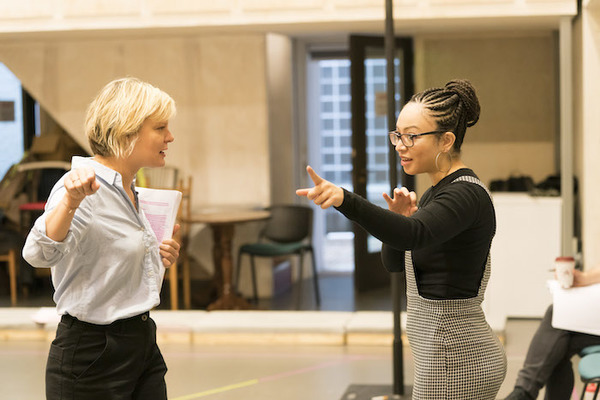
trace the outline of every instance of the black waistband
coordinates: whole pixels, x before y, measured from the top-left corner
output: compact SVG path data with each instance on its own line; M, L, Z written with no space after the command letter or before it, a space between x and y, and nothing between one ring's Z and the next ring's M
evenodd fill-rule
M129 324L136 323L144 322L148 321L149 317L149 313L148 311L141 314L131 317L114 321L110 324L103 325L99 324L95 324L82 321L68 314L64 314L61 318L61 322L66 324L70 327L74 325L91 329L110 329L118 327L122 327Z

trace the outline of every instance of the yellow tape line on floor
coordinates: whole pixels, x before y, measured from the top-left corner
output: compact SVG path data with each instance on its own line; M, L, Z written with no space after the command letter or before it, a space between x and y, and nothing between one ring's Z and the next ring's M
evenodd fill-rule
M239 388L254 385L260 381L258 379L254 379L230 385L201 392L194 394L178 397L170 400L190 400L199 398L214 394L220 393Z

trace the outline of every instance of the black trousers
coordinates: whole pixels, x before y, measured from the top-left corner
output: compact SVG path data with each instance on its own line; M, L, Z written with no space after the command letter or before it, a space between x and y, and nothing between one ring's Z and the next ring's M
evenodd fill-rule
M167 400L166 384L164 377L168 370L156 342L156 325L147 312L135 317L117 321L109 325L96 325L80 321L68 315L63 316L58 326L55 340L51 344L46 370L46 396L48 400Z
M521 387L535 399L542 387L546 386L545 400L570 400L574 384L574 378L571 358L578 353L585 347L592 345L600 345L600 336L591 335L557 329L551 326L553 309L550 305L530 344L523 368L519 372L515 386Z

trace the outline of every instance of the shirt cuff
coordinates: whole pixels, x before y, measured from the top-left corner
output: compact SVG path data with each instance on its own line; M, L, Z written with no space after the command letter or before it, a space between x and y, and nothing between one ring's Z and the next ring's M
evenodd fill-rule
M46 231L45 217L40 217L31 229L31 233L35 242L39 246L42 251L44 258L49 259L54 258L57 252L63 255L68 254L73 246L74 236L70 230L64 240L60 242L53 240L47 236Z

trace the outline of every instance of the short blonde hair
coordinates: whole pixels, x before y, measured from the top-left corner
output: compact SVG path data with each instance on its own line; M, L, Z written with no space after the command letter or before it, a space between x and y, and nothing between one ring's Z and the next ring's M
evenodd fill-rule
M136 78L129 77L110 81L98 94L88 107L85 124L85 133L94 154L109 157L125 158L130 155L133 150L139 130L146 119L157 121L166 121L175 115L176 109L174 100L166 93L150 84Z

